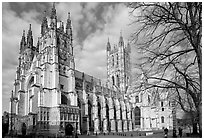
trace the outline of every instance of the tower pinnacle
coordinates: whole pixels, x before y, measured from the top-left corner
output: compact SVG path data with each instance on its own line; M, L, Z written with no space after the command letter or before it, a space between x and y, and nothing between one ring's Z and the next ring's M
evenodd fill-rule
M31 48L33 47L33 39L31 27L31 25L30 23L28 32L27 37L27 44L28 46L26 47Z
M52 19L56 18L56 11L55 7L55 3L54 1L51 13L51 17L50 18Z
M45 32L48 28L48 24L46 16L46 11L44 11L44 15L43 20L41 26L41 33L43 36Z
M109 36L108 38L107 47L107 51L110 51L111 50L111 46L109 40Z
M70 12L68 12L68 17L66 25L66 32L67 34L72 36L72 30L71 23Z
M119 45L117 46L124 46L124 43L122 33L122 29L120 32Z
M23 30L23 33L22 38L20 44L20 53L23 51L26 45L25 32L25 30Z

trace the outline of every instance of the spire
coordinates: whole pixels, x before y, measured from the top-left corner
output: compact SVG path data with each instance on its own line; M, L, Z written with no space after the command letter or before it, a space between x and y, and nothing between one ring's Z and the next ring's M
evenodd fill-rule
M68 17L66 25L66 35L67 33L70 37L70 38L72 42L72 30L71 23L70 12L68 12Z
M124 43L122 35L122 29L120 32L119 45L120 46L124 46Z
M107 51L110 51L111 50L111 46L109 40L109 36L108 38L107 47Z
M29 25L28 36L32 36L31 24Z
M48 24L46 16L46 11L44 11L44 15L43 20L41 26L41 33L43 36L45 32L48 28Z
M65 33L68 33L68 29L71 29L71 23L70 12L68 12L68 17L66 27L67 32Z
M20 44L20 53L23 51L26 45L25 31L24 29L23 32L22 38Z
M57 26L57 18L56 14L55 3L53 3L53 6L51 12L51 16L50 17L51 21L50 25L51 29L52 29L56 30Z
M53 2L53 5L51 13L51 17L49 18L53 19L56 18L56 11L55 6L55 2Z
M27 36L27 44L28 46L26 47L31 48L33 47L33 39L31 27L31 24L30 24Z

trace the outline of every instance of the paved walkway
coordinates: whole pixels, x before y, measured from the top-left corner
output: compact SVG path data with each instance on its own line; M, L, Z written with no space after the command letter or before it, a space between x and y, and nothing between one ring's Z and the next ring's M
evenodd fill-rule
M136 131L138 132L131 132L111 133L108 135L109 134L92 135L86 136L88 135L78 135L78 138L164 138L164 134L163 131L154 131L154 134L146 136L145 133L147 132L142 132ZM187 137L185 133L183 134L183 138L198 138L198 136L193 136ZM173 138L173 134L172 131L169 131L168 136L168 138ZM8 136L6 136L6 138L11 138Z
M108 135L106 134L107 135L100 134L102 135L89 135L91 136L84 135L80 135L77 137L82 138L164 138L164 133L160 131L161 132L157 132L154 134L146 136L144 135L138 135L139 132L130 132L116 133L112 133ZM185 135L184 133L182 138L196 138L199 136L193 136L187 137L186 134ZM168 138L173 138L173 133L171 130L168 134Z

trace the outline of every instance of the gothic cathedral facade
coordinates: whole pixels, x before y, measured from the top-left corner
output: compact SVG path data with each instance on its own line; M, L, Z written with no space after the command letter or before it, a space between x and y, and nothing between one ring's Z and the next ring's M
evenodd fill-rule
M17 133L21 133L22 127L26 127L27 131L26 133L53 134L66 131L67 127L71 125L79 134L90 133L127 132L127 131L144 130L150 130L154 126L149 125L149 121L155 122L154 128L159 129L162 127L171 127L171 118L167 119L171 114L171 107L166 107L167 112L162 115L167 118L164 118L169 122L168 126L159 125L161 123L159 116L157 122L153 121L152 116L156 117L156 116L148 114L150 110L155 115L155 107L158 111L158 105L153 108L148 103L142 102L149 98L149 93L142 94L142 96L137 95L137 93L130 93L131 79L131 71L130 59L131 47L129 43L125 44L121 33L118 44L111 46L109 39L106 46L107 56L107 82L103 83L101 80L86 74L75 69L75 64L74 60L72 28L70 14L69 12L65 28L61 21L59 27L57 27L57 16L54 4L51 11L50 22L48 26L47 16L44 16L41 26L41 35L38 39L37 45L33 46L33 40L31 24L26 37L24 30L20 45L19 64L17 68L16 75L10 108L13 115L12 125L11 126L13 131ZM132 94L135 100L129 98L129 94ZM148 116L148 120L144 120Z

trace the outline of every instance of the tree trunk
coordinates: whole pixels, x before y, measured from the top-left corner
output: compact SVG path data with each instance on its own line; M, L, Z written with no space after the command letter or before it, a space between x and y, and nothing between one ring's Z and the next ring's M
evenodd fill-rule
M197 134L197 124L194 120L193 123L193 134Z
M202 103L200 103L199 108L199 115L198 113L199 117L197 118L199 118L198 123L199 121L199 135L201 139L202 137Z

